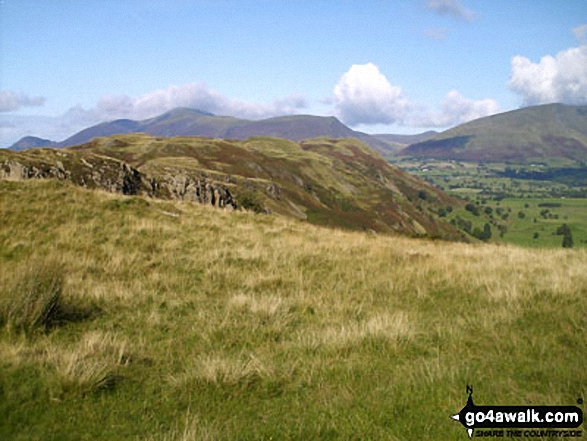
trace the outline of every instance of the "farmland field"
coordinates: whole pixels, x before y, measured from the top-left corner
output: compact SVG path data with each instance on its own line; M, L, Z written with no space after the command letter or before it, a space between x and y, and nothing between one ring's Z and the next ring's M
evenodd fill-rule
M551 248L562 246L563 236L556 232L565 224L569 227L572 234L574 247L587 247L587 183L581 175L583 169L575 167L575 175L571 171L568 176L551 170L567 170L555 163L550 166L541 165L527 166L520 171L513 166L504 164L477 164L455 161L445 161L405 158L400 161L393 161L396 165L424 179L448 193L468 200L477 207L475 215L462 210L446 213L449 220L458 218L471 223L471 230L476 227L482 229L487 222L493 228L492 241L509 243L522 246ZM533 176L553 176L551 180L545 179L528 179ZM518 176L525 176L524 180Z

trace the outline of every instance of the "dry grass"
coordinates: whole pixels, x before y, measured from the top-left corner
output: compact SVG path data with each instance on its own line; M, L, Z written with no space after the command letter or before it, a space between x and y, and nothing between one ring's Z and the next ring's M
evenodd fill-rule
M33 261L20 268L12 275L11 280L5 283L4 294L0 299L0 322L4 321L9 328L29 332L39 328L46 329L55 323L63 309L62 292L63 292L64 276L62 265L56 261Z
M444 423L449 413L462 408L464 384L475 383L481 401L509 404L528 399L537 404L566 404L587 393L585 371L580 361L587 356L584 342L587 337L587 252L579 250L529 250L507 246L471 245L322 229L278 217L223 211L196 205L147 200L138 213L130 206L117 207L118 196L82 190L54 183L24 182L5 187L0 212L6 227L0 234L0 279L8 280L36 256L59 261L63 269L63 298L69 306L99 308L100 314L31 336L0 332L0 369L17 384L26 383L29 367L74 416L62 423L61 438L86 425L96 437L118 437L100 419L109 407L134 416L130 424L134 432L125 432L126 438L177 439L352 439L452 439L463 434L458 427ZM34 427L45 427L26 411L28 399L14 394L12 412L20 417L19 430L33 438ZM408 415L421 414L421 428ZM94 402L85 397L98 394L102 397ZM129 363L136 359L149 359L149 363ZM32 401L43 407L42 395Z

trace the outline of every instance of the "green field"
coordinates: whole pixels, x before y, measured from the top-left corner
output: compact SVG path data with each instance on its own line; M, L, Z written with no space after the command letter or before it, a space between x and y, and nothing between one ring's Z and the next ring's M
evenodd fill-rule
M574 405L579 397L587 397L587 315L587 253L583 250L535 250L502 245L453 243L328 229L281 217L220 210L203 205L115 195L54 182L32 180L21 182L0 182L0 294L0 440L297 440L320 439L451 440L468 439L462 426L448 418L466 403L465 385L474 384L476 404L527 405Z
M493 230L491 241L508 243L522 246L554 248L562 246L563 237L555 233L564 223L570 228L573 238L573 247L583 248L587 246L587 197L587 183L573 181L565 183L565 176L555 176L554 180L517 179L501 176L507 168L515 170L515 166L504 164L480 164L454 161L426 160L410 158L404 158L394 162L399 166L451 194L467 200L478 208L479 215L474 215L464 209L456 210L446 216L450 220L460 218L472 223L472 227L482 229L487 222ZM559 170L557 164L550 164L557 167L538 166L525 166L520 169L530 172L546 173L550 170Z
M506 199L500 202L502 206L511 207L513 220L503 238L507 242L518 245L536 247L560 247L563 239L561 235L556 235L556 231L563 223L568 225L571 230L575 247L587 247L587 199ZM560 205L560 207L539 206L546 205ZM517 213L524 213L523 217Z

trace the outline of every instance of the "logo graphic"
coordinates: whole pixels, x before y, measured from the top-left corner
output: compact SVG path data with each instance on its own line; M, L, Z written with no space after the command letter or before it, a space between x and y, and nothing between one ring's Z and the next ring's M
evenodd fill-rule
M507 436L524 436L541 437L560 436L562 431L552 430L553 429L577 429L583 422L583 410L576 406L476 406L473 401L473 390L472 386L467 385L467 391L468 397L466 405L456 414L449 416L454 420L460 422L467 431L469 438L473 436L475 429L512 429L505 431L490 431L486 436L502 437ZM582 437L582 430L570 432L564 432L565 437ZM513 430L514 429L545 429L547 430ZM581 399L577 402L582 403Z

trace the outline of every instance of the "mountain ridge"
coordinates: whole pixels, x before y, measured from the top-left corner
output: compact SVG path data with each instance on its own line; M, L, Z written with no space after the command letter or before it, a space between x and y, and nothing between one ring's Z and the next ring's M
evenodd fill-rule
M519 109L482 118L457 126L439 134L428 140L413 144L400 151L399 155L427 158L483 162L515 162L524 163L535 162L547 159L560 159L577 163L587 162L587 106L572 106L560 104L547 104Z

